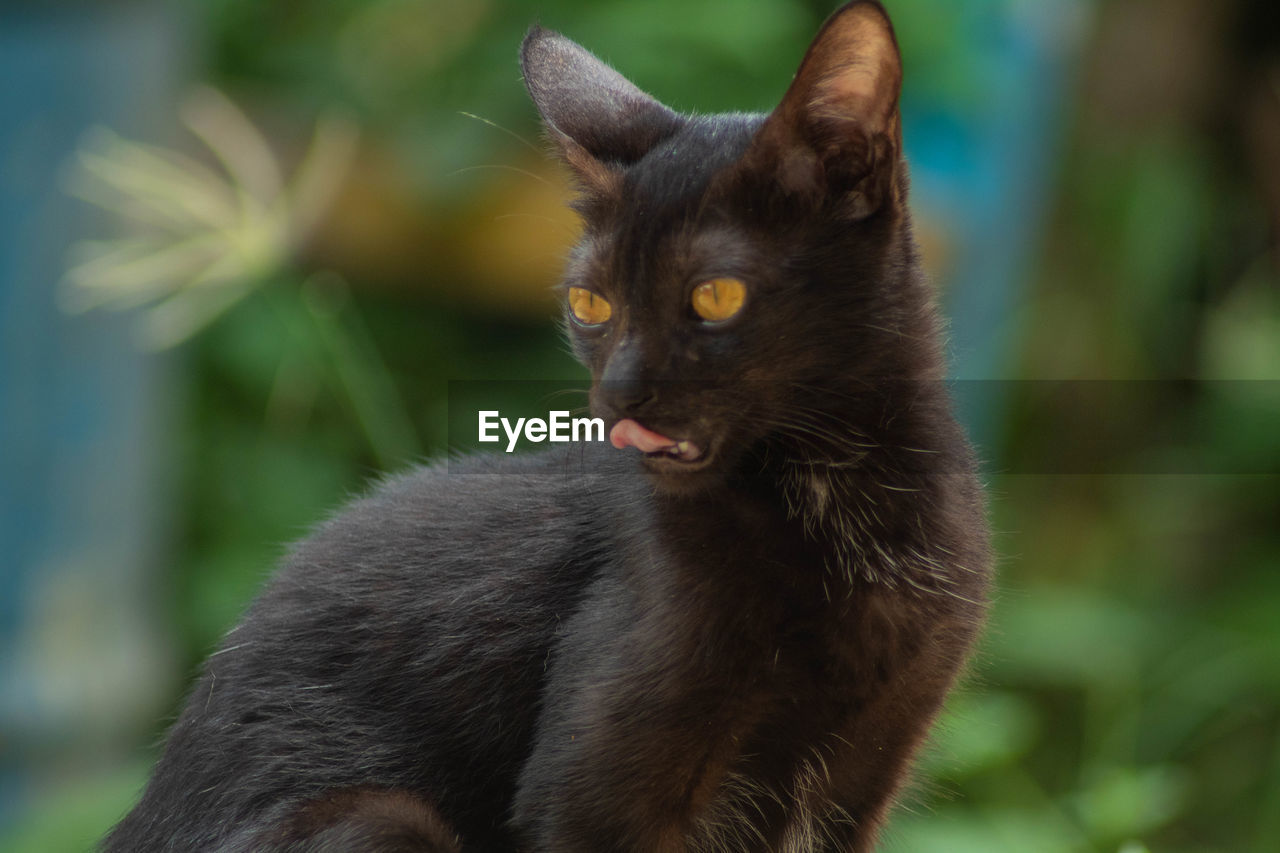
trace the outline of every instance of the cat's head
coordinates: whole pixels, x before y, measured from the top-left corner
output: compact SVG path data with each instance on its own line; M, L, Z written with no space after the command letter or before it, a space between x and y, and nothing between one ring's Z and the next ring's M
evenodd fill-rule
M931 309L916 276L906 211L898 101L901 79L899 51L887 16L880 4L863 0L837 10L817 34L779 106L767 115L682 116L656 101L578 45L557 33L534 27L521 49L525 81L554 145L578 184L585 231L570 260L562 289L568 332L576 353L592 372L591 411L605 420L615 447L637 447L662 486L683 491L708 484L783 436L801 453L821 457L855 452L830 421L845 418L840 400L875 376L911 374L915 369L902 341L918 334L932 335Z

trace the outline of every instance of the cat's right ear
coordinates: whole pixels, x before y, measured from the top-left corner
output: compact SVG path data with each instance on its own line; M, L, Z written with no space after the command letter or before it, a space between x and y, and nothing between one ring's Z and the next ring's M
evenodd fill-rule
M677 131L683 122L679 115L648 95L581 46L553 31L535 25L525 37L520 54L524 81L552 141L586 193L594 195L613 195L620 189L621 170L642 158L650 149Z
M902 78L901 59L892 26L882 5L874 0L853 0L834 12L815 37L779 106L768 116L742 160L740 168L790 195L831 200L851 219L862 219L900 198L902 187L900 114L898 104Z

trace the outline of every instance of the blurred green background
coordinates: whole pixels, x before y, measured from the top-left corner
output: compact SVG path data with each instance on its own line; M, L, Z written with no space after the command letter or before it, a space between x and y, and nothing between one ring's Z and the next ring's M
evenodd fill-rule
M0 405L6 565L0 567L0 849L44 853L87 849L132 803L188 681L261 584L283 547L381 473L447 452L448 382L463 379L582 379L559 338L549 291L575 230L561 173L544 157L514 55L531 21L567 32L674 108L701 111L770 109L832 3L805 0L560 2L477 0L204 0L122 3L17 3L0 13L0 65L17 85L0 105L0 169L7 262L0 270ZM985 462L1001 564L991 629L964 688L956 693L884 846L891 851L1275 851L1280 843L1280 13L1272 0L973 0L887 0L905 56L904 115L921 243L950 315L957 391ZM123 551L84 542L75 559L57 559L55 510L78 500L86 517L131 508L104 536L137 529ZM95 374L77 394L51 399L42 366L62 358L67 374L131 363L126 386ZM81 425L72 471L40 413L48 408ZM107 113L94 89L145 70L126 107ZM126 410L119 454L96 436L94 408ZM78 96L88 118L46 128ZM65 484L42 490L41 457ZM84 63L42 63L62 50Z

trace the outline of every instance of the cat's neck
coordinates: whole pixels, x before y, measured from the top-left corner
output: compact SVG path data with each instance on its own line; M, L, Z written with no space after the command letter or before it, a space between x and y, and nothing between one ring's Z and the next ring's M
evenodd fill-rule
M822 392L823 407L795 413L795 424L772 437L762 457L761 475L769 479L783 498L788 518L804 526L805 535L822 544L829 573L847 585L863 581L920 591L945 593L954 583L947 570L948 532L922 522L921 507L946 503L944 494L955 478L957 460L967 457L967 448L952 417L946 385L931 371L916 374L916 378L845 384Z

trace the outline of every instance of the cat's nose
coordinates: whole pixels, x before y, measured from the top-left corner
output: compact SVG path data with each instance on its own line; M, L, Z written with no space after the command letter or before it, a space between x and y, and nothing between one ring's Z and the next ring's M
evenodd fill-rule
M620 382L616 383L602 383L602 390L605 402L616 412L621 415L632 416L640 415L656 398L656 394L653 389L638 382Z
M622 344L610 357L600 378L598 391L601 400L620 416L631 416L641 414L656 398L656 391L652 383L645 379L641 351L633 340Z

